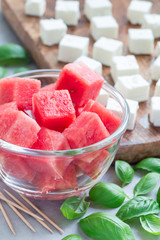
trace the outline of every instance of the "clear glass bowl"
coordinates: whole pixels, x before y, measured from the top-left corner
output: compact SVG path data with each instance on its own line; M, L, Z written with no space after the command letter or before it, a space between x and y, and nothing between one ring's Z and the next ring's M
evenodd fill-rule
M124 98L113 87L106 83L104 83L103 88L108 94L110 99L116 103L119 107L118 115L123 119L120 127L111 135L107 138L101 141L89 146L81 148L61 151L50 151L36 150L25 148L0 140L0 159L1 167L0 171L1 177L4 183L16 191L29 197L45 199L64 199L71 196L77 195L87 190L100 180L107 171L113 161L118 149L120 139L127 127L129 116L129 111L128 106ZM39 160L51 161L56 159L59 163L72 162L76 167L76 174L78 186L70 187L70 182L66 185L62 183L58 183L58 189L45 192L41 191L34 185L34 181L30 181L33 173L33 180L36 174L43 174L30 168L26 163L26 159ZM24 77L35 78L41 80L43 86L56 81L61 70L45 70L35 70L17 74L10 76L11 77ZM40 181L44 181L42 177L39 177ZM52 179L52 183L54 183L55 179ZM25 166L27 166L27 171L25 167ZM23 176L29 176L28 178ZM69 176L67 180L69 182ZM73 186L72 182L71 186Z

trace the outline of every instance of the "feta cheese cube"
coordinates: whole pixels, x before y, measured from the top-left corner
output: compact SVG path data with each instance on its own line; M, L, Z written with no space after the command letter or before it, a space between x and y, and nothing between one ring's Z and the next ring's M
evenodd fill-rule
M25 4L25 14L33 16L43 16L44 13L46 9L46 0L27 0Z
M153 80L158 80L160 77L160 56L157 57L157 58L153 63L151 67L151 76Z
M120 41L103 37L102 37L96 41L93 46L93 58L99 61L103 64L107 66L111 66L112 62L113 55L114 56L122 55L123 47L123 43Z
M127 99L126 100L127 102L129 107L130 113L129 122L127 128L129 130L133 130L135 126L136 121L137 111L139 107L139 106L138 102L133 100Z
M145 14L144 17L142 27L143 28L151 29L153 33L154 38L159 38L160 36L160 14Z
M107 105L109 94L103 89L101 89L99 94L96 100L96 101L105 106Z
M86 0L84 6L84 12L86 16L90 21L92 17L97 16L111 15L112 13L112 5L110 1L106 0Z
M110 97L109 96L108 101L106 108L111 111L115 114L120 117L122 117L122 108L118 102L114 99Z
M138 75L126 76L118 77L118 81L116 82L115 87L125 98L133 100L140 102L147 101L149 96L149 93L150 85L141 75L137 74Z
M97 40L101 37L116 38L118 37L118 25L115 19L110 15L108 16L97 16L92 18L91 21L91 33L94 39Z
M151 105L150 114L150 118L151 124L152 122L154 126L159 127L160 127L160 97L155 96L151 98Z
M134 55L129 55L125 56L117 56L113 57L112 62L111 71L111 75L114 81L115 82L116 82L119 76L127 76L137 74L139 73L139 66L136 59Z
M152 3L147 1L131 1L131 2L128 8L127 13L127 17L129 21L133 24L142 24L143 22L143 18L144 14L149 13L150 13L150 11L152 7Z
M93 70L101 75L102 75L102 64L100 62L86 56L82 56L78 58L78 60L77 58L75 62L82 62L92 69Z
M159 79L156 84L154 94L156 96L160 96L160 79Z
M160 41L158 41L156 45L155 51L155 55L157 58L160 54Z
M62 39L59 44L58 56L58 60L64 62L72 62L76 60L79 57L83 55L87 55L88 54L89 38L85 37L78 36L74 35L66 34Z
M135 54L152 54L154 49L154 39L152 31L149 29L130 29L128 30L129 36L129 51Z
M40 20L40 37L44 45L50 46L59 43L60 41L66 33L67 29L66 23L65 25L63 21L64 20L58 19L44 19Z
M55 10L55 18L58 19L63 19L63 20L67 25L71 25L76 26L78 23L78 19L79 21L80 16L79 1L56 1Z

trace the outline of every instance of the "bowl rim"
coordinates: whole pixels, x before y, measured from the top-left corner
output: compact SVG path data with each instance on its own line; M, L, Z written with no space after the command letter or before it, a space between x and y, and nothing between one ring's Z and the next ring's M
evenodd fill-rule
M108 146L113 143L117 142L126 130L129 120L129 108L127 103L123 96L113 87L108 83L105 81L103 85L103 89L109 92L110 95L116 99L121 106L123 113L124 117L121 124L117 130L112 134L108 137L98 142L91 145L80 148L73 149L67 150L52 151L48 151L33 149L22 147L5 141L1 139L0 140L0 148L17 154L21 154L31 156L45 157L64 156L73 156L91 152L102 149ZM37 69L35 70L27 71L7 76L7 78L16 77L23 77L21 78L27 77L31 78L44 77L58 77L58 76L61 71L61 69ZM45 73L45 75L39 75L39 74L43 74L41 73ZM35 75L29 76L32 74L36 74L38 75Z

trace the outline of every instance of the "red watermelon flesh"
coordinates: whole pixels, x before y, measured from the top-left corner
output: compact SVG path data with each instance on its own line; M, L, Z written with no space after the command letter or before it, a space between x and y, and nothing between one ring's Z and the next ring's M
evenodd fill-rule
M104 126L101 120L97 114L95 113L88 112L84 112L80 114L76 119L69 127L65 129L63 133L64 135L67 139L69 143L71 148L79 148L91 145L102 140L106 138L110 135Z
M24 113L25 112L9 109L3 113L0 119L0 132L2 140L3 140L16 145L28 148L32 146L37 139L37 133L39 132L40 128L39 126L34 119L32 119Z
M36 177L34 178L33 183L37 188L40 191L44 194L45 194L49 191L63 190L76 188L78 186L77 181L75 167L73 164L70 164L65 171L62 179L56 180L53 177L46 173L37 173Z
M32 108L32 97L34 93L38 92L41 86L41 82L40 81L36 79L25 78L21 78L15 77L17 78L5 78L0 81L0 104L2 104L13 101L16 101L17 105L19 109L27 109L31 110Z
M89 100L87 104L85 106L83 110L84 111L92 112L97 113L104 125L110 134L111 134L116 131L121 124L122 123L122 119L115 114L111 111L109 110L101 104L93 100Z
M33 95L33 111L37 121L40 125L45 127L51 129L62 132L62 131L72 123L76 116L75 115L75 110L72 103L68 90L63 90L57 91L55 90L54 92L46 91L39 92Z
M41 88L40 87L40 91L52 91L53 92L56 88L56 83L52 83L50 84L49 84Z
M2 113L3 115L3 112L7 109L9 109L18 110L16 102L12 101L14 102L11 102L0 105L0 115L0 117Z
M98 96L100 90L102 86L104 81L103 77L94 71L84 64L80 62L76 62L65 65L60 74L56 84L56 89L58 90L63 89L67 89L69 92L71 96L72 101L75 105L76 108L83 106L87 103L89 99L93 99L95 100Z

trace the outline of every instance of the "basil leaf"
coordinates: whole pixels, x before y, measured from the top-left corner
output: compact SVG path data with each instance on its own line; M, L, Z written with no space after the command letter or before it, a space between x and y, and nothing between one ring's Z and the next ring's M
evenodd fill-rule
M106 207L113 208L115 208L121 206L124 201L126 196L122 188L121 189L118 185L111 183L100 182L93 186L89 193L89 199L97 203Z
M21 46L16 44L10 43L9 44L5 44L0 46L0 64L7 65L19 65L30 62L29 61L29 58L27 53L25 49Z
M142 195L146 194L152 191L156 186L158 181L159 181L160 175L160 174L152 172L145 175L145 176L141 178L141 179L136 185L134 188L134 194L135 196Z
M147 215L145 216L141 216L140 219L141 224L144 230L154 235L160 235L160 217L156 215Z
M29 70L29 68L23 67L19 68L14 71L14 74L27 71Z
M154 172L160 173L160 158L146 158L144 159L137 164L136 165L134 168L135 169L141 169L149 171Z
M72 235L69 235L63 238L62 240L82 240L82 239L79 235L75 234L70 234Z
M111 214L104 212L98 212L90 215L85 218L80 220L79 223L82 230L87 236L93 239L100 240L127 240L135 240L134 236L131 229L130 229L129 225L128 225L115 216Z
M6 76L7 72L5 68L1 67L0 68L0 78L2 78Z
M159 204L160 206L160 189L159 187L157 194L157 201Z
M134 198L130 200L121 207L118 211L116 215L118 217L122 220L124 221L130 219L137 217L139 217L143 215L153 214L157 214L160 212L160 208L157 202L152 199L144 197L145 196L137 196L139 197L134 197Z
M131 182L134 176L134 171L132 167L127 162L119 160L118 159L115 163L115 171L117 176L122 182L122 187L126 184L127 184Z
M84 215L86 212L90 204L90 203L85 201L86 193L81 200L79 197L75 196L69 198L64 201L60 208L61 211L65 218L66 217L68 219L75 219L80 217Z

